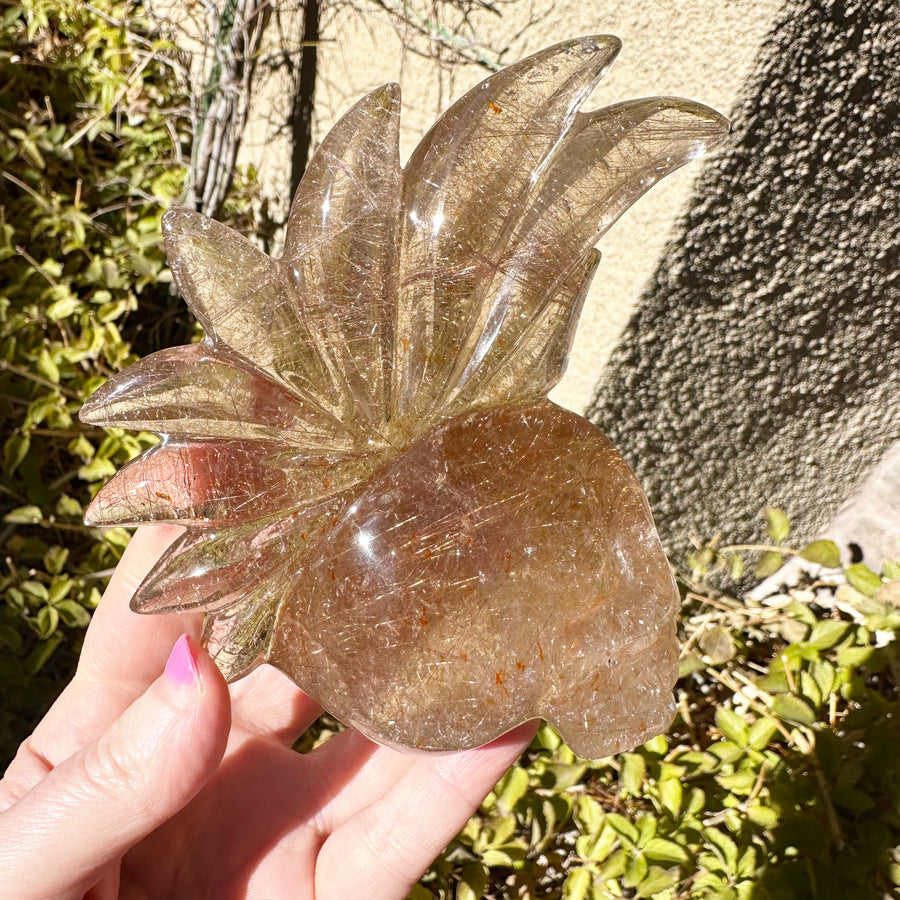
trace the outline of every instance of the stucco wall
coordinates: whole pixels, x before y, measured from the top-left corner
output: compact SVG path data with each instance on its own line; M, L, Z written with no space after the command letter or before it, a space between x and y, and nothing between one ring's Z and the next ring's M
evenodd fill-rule
M705 171L687 214L613 357L592 415L623 449L643 481L670 546L684 550L690 535L710 537L721 530L735 541L753 537L760 510L770 503L789 510L801 538L814 536L846 498L850 489L900 437L900 191L898 187L900 87L900 3L884 0L853 6L840 0L787 3L762 51L745 99L735 113L733 139L722 158Z

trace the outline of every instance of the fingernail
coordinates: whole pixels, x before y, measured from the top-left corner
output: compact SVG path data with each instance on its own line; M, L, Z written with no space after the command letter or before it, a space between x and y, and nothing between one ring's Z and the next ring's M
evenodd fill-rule
M183 634L174 645L165 667L165 674L174 683L181 686L189 686L197 682L199 678L199 672L195 651L187 634Z

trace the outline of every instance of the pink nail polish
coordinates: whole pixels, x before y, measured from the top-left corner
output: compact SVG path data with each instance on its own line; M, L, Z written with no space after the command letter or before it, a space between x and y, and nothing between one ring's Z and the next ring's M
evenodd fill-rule
M187 634L183 634L174 645L165 667L165 674L173 682L181 686L188 686L193 684L198 680L199 672L194 648Z

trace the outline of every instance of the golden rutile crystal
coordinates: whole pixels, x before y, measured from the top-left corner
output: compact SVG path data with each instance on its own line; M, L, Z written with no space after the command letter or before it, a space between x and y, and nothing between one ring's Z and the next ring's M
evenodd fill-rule
M604 36L567 41L513 65L475 87L443 115L401 169L398 150L399 89L384 85L357 103L326 137L304 177L291 208L283 259L272 259L229 228L188 210L170 210L162 223L175 282L207 334L203 343L157 352L110 380L81 411L85 422L156 431L163 441L125 468L98 494L85 516L94 525L180 522L187 528L139 589L132 605L140 612L206 611L203 642L229 680L266 661L280 668L339 719L388 744L447 750L479 745L530 718L544 716L583 757L599 757L641 742L668 726L677 661L675 623L678 595L644 495L626 464L596 427L545 399L562 374L583 297L600 258L593 245L622 212L660 178L724 139L728 122L705 106L674 98L642 99L583 114L579 109L619 50L618 39Z

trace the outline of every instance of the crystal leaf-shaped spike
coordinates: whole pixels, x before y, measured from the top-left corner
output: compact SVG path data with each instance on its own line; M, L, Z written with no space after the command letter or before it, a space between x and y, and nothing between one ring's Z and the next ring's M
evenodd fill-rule
M214 344L222 343L321 408L337 414L341 411L334 377L319 351L316 338L303 320L296 292L286 277L282 266L231 229L196 212L180 209L167 212L163 218L163 232L174 278L188 305Z
M471 90L445 113L413 154L405 170L401 233L400 286L394 380L394 411L401 417L414 418L428 412L443 393L463 342L479 315L472 305L505 262L511 229L528 207L529 193L575 118L575 114L620 50L619 39L606 36L564 42L511 66Z
M327 360L344 399L344 414L366 418L375 429L383 429L388 413L395 308L398 208L401 186L399 151L400 87L386 84L357 103L328 134L307 168L292 205L287 230L284 263L296 285L304 319L315 336L320 354Z
M673 98L649 98L579 115L536 182L530 201L509 240L508 262L472 294L472 310L479 312L462 346L440 407L462 392L473 398L515 354L521 335L529 330L533 320L541 318L545 304L565 298L572 302L579 296L585 255L623 212L664 176L722 141L728 132L728 121L707 106ZM522 378L532 378L529 359L522 357Z
M447 409L452 412L461 411L479 405L501 404L517 398L536 398L545 396L562 378L584 301L600 262L600 252L592 248L577 267L572 269L567 280L558 284L554 296L531 310L516 310L522 321L508 324L504 333L493 342L492 350L475 376L467 381L447 404Z
M233 526L281 514L289 521L292 514L335 495L369 476L379 465L379 456L331 458L323 454L312 455L274 442L227 440L215 441L189 441L166 439L124 467L96 496L86 511L84 520L92 525L126 524L133 525L148 521L199 522Z
M294 570L287 575L289 580L296 573L306 548L313 546L334 523L347 503L347 497L337 495L291 515L291 529L285 529L281 517L274 517L267 522L224 528L216 532L192 526L169 547L157 566L142 582L131 601L132 610L145 613L181 612L197 608L216 613L240 601L263 580L271 580L285 567Z
M189 434L198 438L277 440L318 451L350 452L357 446L352 432L337 419L302 398L225 348L214 349L206 342L159 351L143 359L101 386L82 407L80 418L86 423L153 431L170 435Z
M287 576L282 568L273 572L273 577L256 584L245 592L245 601L214 612L210 612L205 616L201 643L213 659L227 681L231 682L247 674L266 660L276 621L278 606L286 590Z

